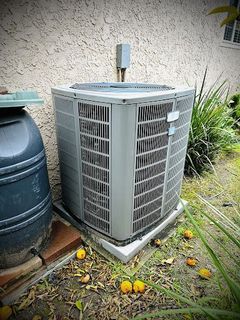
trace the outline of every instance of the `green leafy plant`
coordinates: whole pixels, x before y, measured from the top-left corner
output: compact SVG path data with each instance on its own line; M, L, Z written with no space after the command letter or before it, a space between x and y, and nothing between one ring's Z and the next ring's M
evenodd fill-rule
M231 146L236 140L233 128L234 121L231 115L231 111L227 106L228 87L225 81L218 85L216 81L207 91L205 85L207 73L207 69L206 68L199 93L196 95L193 110L189 136L189 140L185 165L185 174L190 175L200 175L205 170L213 168L214 161L218 153L222 150Z
M240 11L234 6L223 6L212 9L209 13L209 15L214 14L224 13L228 13L228 15L221 23L221 27L227 24L234 22L240 15Z
M218 308L215 305L211 306L210 302L219 299L212 297L205 297L196 301L185 297L178 293L147 281L145 281L146 284L160 292L176 300L180 307L177 309L161 310L157 312L140 315L134 318L136 320L160 317L163 317L167 315L186 314L197 315L204 315L206 319L213 319L217 320L222 319L230 319L228 320L240 319L240 282L239 275L234 277L233 276L229 268L216 252L214 250L209 243L209 241L206 237L204 229L200 227L193 215L187 207L185 207L185 212L189 220L193 226L197 235L201 240L221 278L220 277L219 289L221 290L223 281L226 284L228 292L229 308L225 309ZM219 231L227 237L228 243L230 243L239 250L240 248L240 240L239 242L240 228L239 224L235 223L205 200L200 197L200 199L212 210L213 216L204 211L200 211ZM231 254L227 248L222 243L221 247L227 255ZM240 262L239 259L229 260L238 267ZM218 245L218 239L213 239Z
M238 124L240 121L240 93L237 93L233 95L230 99L228 103L229 108L232 110L232 116L236 121Z

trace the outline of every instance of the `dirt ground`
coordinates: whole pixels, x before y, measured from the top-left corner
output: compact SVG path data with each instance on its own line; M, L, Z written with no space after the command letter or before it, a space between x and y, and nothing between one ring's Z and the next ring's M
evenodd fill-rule
M196 235L190 240L185 240L182 235L185 229L194 230L187 218L183 214L179 219L174 232L169 239L154 250L151 256L134 275L130 272L138 265L138 257L127 265L116 262L110 262L87 245L87 256L86 260L73 260L28 290L13 306L14 313L10 319L26 320L31 319L35 316L34 320L41 319L102 319L128 319L158 310L179 308L180 304L162 293L148 286L143 294L122 294L119 289L120 282L124 279L145 279L159 285L164 288L171 289L185 297L198 301L205 301L207 296L214 298L210 305L227 308L231 303L226 286L219 287L221 280L217 271L213 266L200 240ZM191 206L195 206L194 216L198 223L208 232L209 242L228 266L232 273L239 277L238 272L230 260L217 244L214 244L210 235L216 236L218 240L228 246L227 240L201 214L200 209L206 209L197 196L197 194L202 196L219 209L233 219L237 219L237 209L240 213L240 151L221 157L215 167L215 173L207 174L202 178L185 179L183 185L182 198L188 200ZM212 273L211 280L201 279L198 274L199 268L208 268ZM161 319L205 319L198 316L194 317L187 314L175 316L167 316ZM188 257L195 257L198 262L196 267L190 267L185 264ZM90 281L86 284L80 283L80 277L86 273L90 275ZM231 252L240 260L239 253L231 246Z

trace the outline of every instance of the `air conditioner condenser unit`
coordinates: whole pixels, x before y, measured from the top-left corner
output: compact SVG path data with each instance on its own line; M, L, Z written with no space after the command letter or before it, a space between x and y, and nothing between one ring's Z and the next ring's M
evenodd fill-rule
M62 200L65 207L72 215L94 230L104 235L108 242L120 247L132 242L136 239L150 233L170 218L179 205L179 199L183 175L194 96L194 88L176 88L164 85L136 83L75 83L75 84L56 87L52 89L53 101L55 109L55 114L62 189Z

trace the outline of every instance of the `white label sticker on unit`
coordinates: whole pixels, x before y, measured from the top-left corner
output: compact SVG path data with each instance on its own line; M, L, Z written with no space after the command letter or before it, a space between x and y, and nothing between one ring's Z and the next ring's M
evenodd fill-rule
M167 114L167 122L172 122L178 119L180 114L180 112L178 111L173 111L175 112L171 112Z
M175 134L176 128L174 127L172 127L168 129L168 135L170 136Z

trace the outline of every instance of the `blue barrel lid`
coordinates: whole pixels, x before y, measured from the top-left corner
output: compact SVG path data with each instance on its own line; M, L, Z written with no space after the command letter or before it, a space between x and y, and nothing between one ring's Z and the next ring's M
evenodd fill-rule
M31 105L42 105L43 103L43 99L41 99L36 91L29 90L27 91L19 91L12 93L10 93L0 94L0 108L8 108L15 107L13 108L20 107Z

